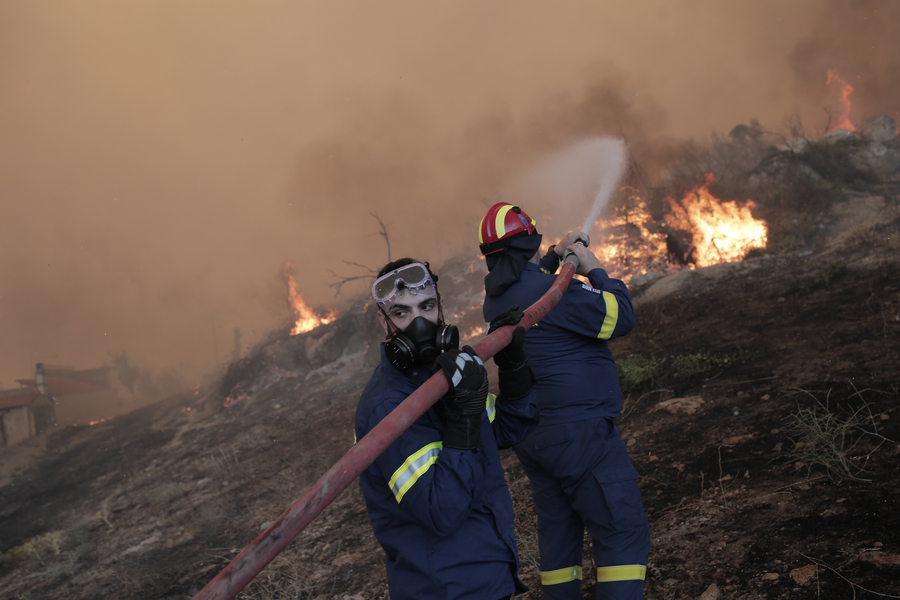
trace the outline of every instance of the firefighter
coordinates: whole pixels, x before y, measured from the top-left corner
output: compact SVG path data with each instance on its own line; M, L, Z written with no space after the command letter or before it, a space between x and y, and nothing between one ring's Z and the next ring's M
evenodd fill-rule
M525 334L525 348L536 379L535 392L541 415L540 425L515 450L530 480L538 520L541 578L544 598L556 600L581 598L583 535L586 527L592 538L592 554L597 573L596 598L621 600L642 598L650 540L649 525L641 501L638 478L614 423L621 410L621 392L608 340L627 334L635 326L631 297L623 281L610 278L588 247L589 240L586 235L572 232L540 258L541 237L534 221L518 207L502 202L492 206L480 224L479 241L489 272L485 279L484 317L495 326L504 324L500 313L512 305L530 306L550 288L565 251L571 251L580 259L576 273L587 277L589 285L574 278L557 305Z
M389 263L379 273L370 290L378 308L377 317L388 338L381 346L381 359L362 395L356 411L355 434L359 440L437 371L442 368L451 387L445 396L413 423L359 478L376 538L385 551L389 590L392 600L473 598L497 600L528 590L518 577L518 554L513 528L513 510L498 451L522 441L536 424L539 414L534 401L533 376L523 349L525 329L518 326L509 345L494 357L499 370L499 395L488 394L488 377L481 360L468 345L460 350L457 328L445 323L437 279L427 264L407 258Z

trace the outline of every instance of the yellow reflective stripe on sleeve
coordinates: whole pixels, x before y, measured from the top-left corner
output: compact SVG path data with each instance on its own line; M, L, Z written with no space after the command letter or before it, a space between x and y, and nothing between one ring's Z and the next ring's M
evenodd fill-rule
M435 442L427 445L406 459L402 466L394 473L389 482L389 486L398 503L409 489L418 479L437 459L442 449L442 442Z
M637 580L644 580L646 573L646 565L616 565L616 566L597 567L597 582L607 582Z
M608 340L612 335L618 320L618 304L616 298L612 293L604 291L602 294L606 307L606 315L598 337L599 339Z
M542 585L553 585L565 583L576 580L582 580L582 566L574 566L550 571L540 571Z
M489 420L491 423L494 421L496 414L496 397L493 393L489 393L486 400L486 409L488 413Z

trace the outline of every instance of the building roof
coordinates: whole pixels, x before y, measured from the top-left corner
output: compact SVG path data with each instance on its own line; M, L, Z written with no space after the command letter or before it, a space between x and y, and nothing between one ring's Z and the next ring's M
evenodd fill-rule
M46 378L51 379L72 379L105 386L109 386L109 367L102 367L91 369L87 369L77 370L72 367L67 367L48 365L44 364L43 370Z
M53 396L60 396L70 394L96 391L101 390L110 389L106 386L73 379L67 379L47 378L46 381L48 395ZM36 390L37 382L33 379L18 379L16 380L23 388Z
M16 389L0 391L0 409L24 406L30 403L41 393L36 389Z

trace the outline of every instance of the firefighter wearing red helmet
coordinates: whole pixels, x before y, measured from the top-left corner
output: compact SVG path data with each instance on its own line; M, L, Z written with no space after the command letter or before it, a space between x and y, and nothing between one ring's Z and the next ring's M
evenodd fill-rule
M526 333L524 347L536 379L535 392L542 417L539 426L514 448L530 480L538 519L542 591L545 599L560 600L581 599L583 529L591 533L593 561L597 570L596 598L627 600L642 598L650 540L649 527L640 496L637 475L613 421L621 411L621 394L615 366L607 341L628 333L634 327L634 313L629 292L622 281L610 278L588 246L589 240L582 234L572 232L540 258L541 239L534 220L518 207L500 202L489 209L479 227L479 245L489 271L485 279L484 317L493 328L501 325L517 306L531 306L552 286L564 252L571 251L579 258L578 274L588 278L589 285L574 278L557 305Z
M482 254L487 255L499 252L515 237L521 237L536 234L536 222L523 212L520 208L504 202L500 202L491 207L479 226L479 243Z

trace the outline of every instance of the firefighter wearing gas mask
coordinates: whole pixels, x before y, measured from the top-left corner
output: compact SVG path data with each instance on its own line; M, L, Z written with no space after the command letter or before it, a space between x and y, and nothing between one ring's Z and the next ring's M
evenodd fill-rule
M416 364L425 365L432 364L443 352L459 349L459 333L455 326L446 324L444 320L442 301L436 285L436 276L432 276L427 266L421 263L412 262L381 275L372 285L372 295L379 307L378 318L388 337L384 347L390 363L402 371Z
M501 201L490 208L479 227L479 245L489 271L485 279L486 296L483 309L486 322L497 318L509 305L531 306L553 285L563 255L569 250L580 259L576 273L587 278L588 284L574 278L556 306L527 332L524 344L536 377L535 392L542 419L537 429L514 448L531 482L538 523L542 593L546 600L581 600L583 539L585 527L591 535L597 599L634 600L642 598L650 541L649 525L641 501L638 477L613 421L621 411L621 394L614 361L607 341L626 334L635 326L631 297L623 281L610 278L588 246L589 238L575 231L540 256L541 237L534 220L518 207Z
M501 371L498 396L488 393L488 376L481 360L469 346L459 348L459 334L455 326L446 324L437 279L427 264L407 258L385 265L372 285L371 294L378 308L377 317L387 337L381 348L381 359L359 401L355 421L355 438L362 438L440 368L445 373L450 388L447 394L419 418L360 475L360 483L376 538L384 549L391 600L477 598L500 600L527 589L518 578L518 555L513 527L513 508L497 451L522 441L537 424L538 414L532 389L534 380L523 346L524 328L519 327L510 344L494 358ZM514 322L522 313L505 316Z

